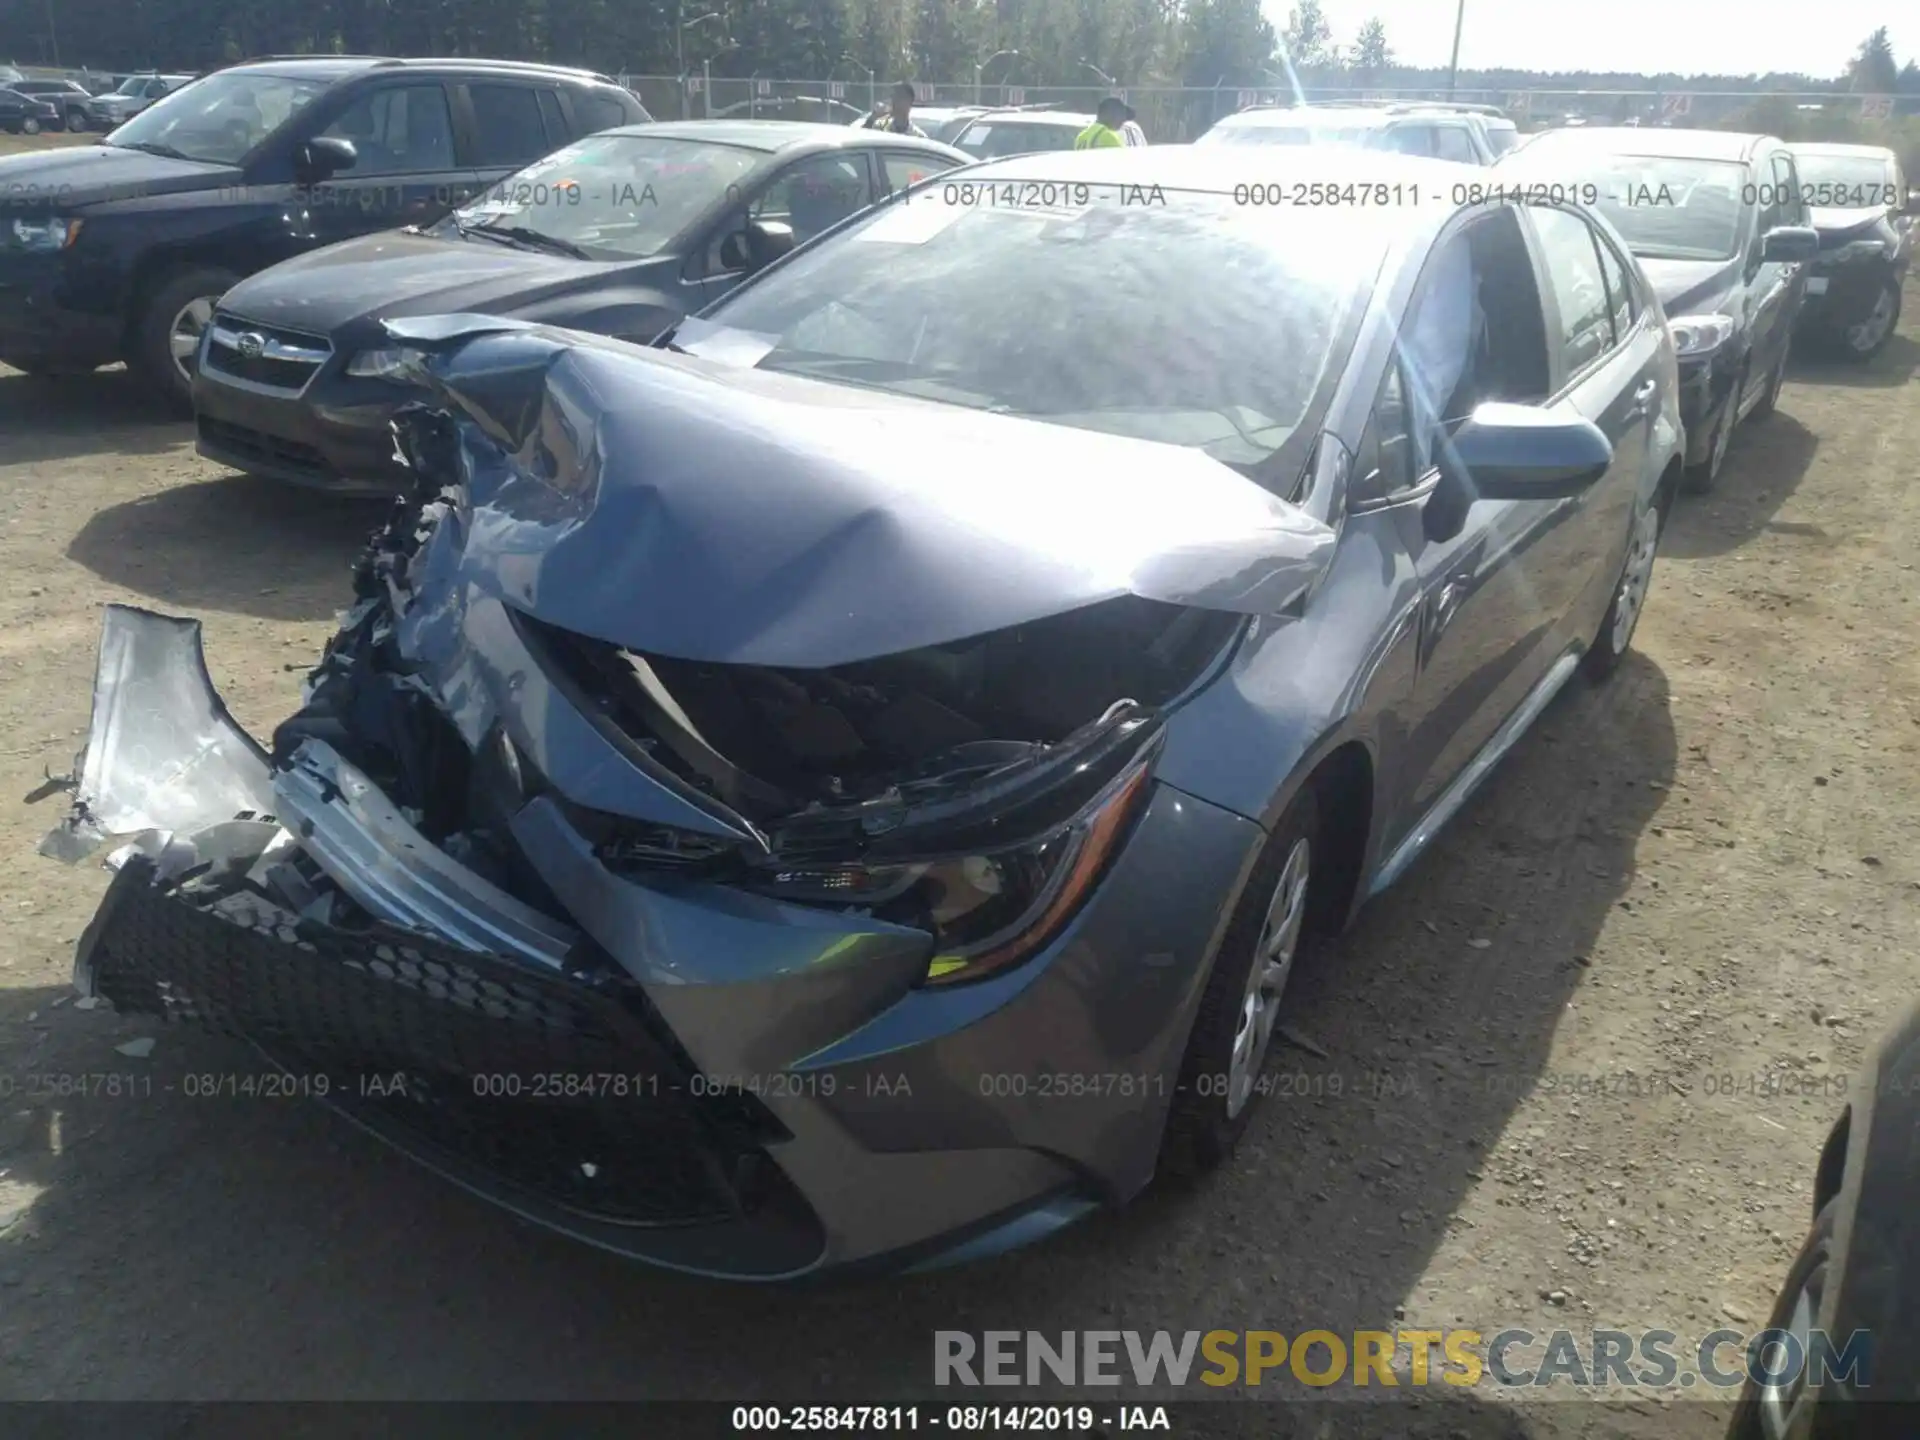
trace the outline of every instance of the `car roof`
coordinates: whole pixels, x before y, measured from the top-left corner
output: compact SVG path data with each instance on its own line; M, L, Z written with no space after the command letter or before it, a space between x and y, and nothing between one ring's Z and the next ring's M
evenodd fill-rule
M612 85L616 83L607 75L585 69L541 63L471 58L426 57L410 58L379 56L276 56L253 59L222 68L226 71L242 70L295 77L336 80L378 69L403 69L409 71L449 71L511 75L539 75Z
M1896 152L1886 147L1838 142L1791 142L1788 148L1796 154L1823 155L1897 160Z
M694 119L665 121L621 127L609 133L617 133L703 141L774 153L802 147L825 149L850 147L901 148L924 154L928 148L945 152L951 148L923 138L877 130L855 130L841 124L774 120Z
M1550 141L1556 149L1584 148L1590 151L1638 157L1736 161L1744 161L1769 138L1756 134L1712 130L1656 127L1600 127L1584 126L1539 132L1524 149L1529 153Z
M1291 183L1416 184L1437 197L1449 195L1454 184L1471 176L1484 180L1486 170L1478 165L1380 151L1307 146L1272 155L1243 148L1166 144L1144 147L1108 147L1094 150L1042 152L979 162L969 169L969 178L997 177L1110 184L1231 194L1239 187L1275 180ZM1419 208L1437 213L1446 206L1444 200L1430 207L1423 202ZM1382 214L1398 214L1398 206L1382 205Z
M1318 129L1378 127L1393 119L1403 118L1400 113L1359 107L1307 106L1262 106L1239 111L1225 117L1217 123L1221 125L1234 124L1252 128L1301 128Z
M1074 125L1082 129L1094 122L1095 116L1089 113L1058 111L1037 111L1013 109L999 110L988 109L973 117L979 121L989 121L995 125Z

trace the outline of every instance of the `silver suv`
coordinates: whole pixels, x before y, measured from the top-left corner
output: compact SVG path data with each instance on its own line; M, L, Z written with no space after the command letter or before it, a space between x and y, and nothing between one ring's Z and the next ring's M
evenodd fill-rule
M1519 137L1515 123L1494 106L1428 102L1386 105L1336 103L1289 106L1254 105L1221 120L1201 136L1196 144L1346 144L1487 166L1517 145Z

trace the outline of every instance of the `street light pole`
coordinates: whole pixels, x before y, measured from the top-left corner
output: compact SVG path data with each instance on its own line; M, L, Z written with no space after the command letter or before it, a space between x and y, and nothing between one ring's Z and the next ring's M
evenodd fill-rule
M981 99L983 72L993 61L1005 56L1017 57L1021 52L1017 49L1003 49L975 63L975 105L979 104Z
M1456 23L1449 69L1449 77L1447 94L1449 101L1454 98L1457 80L1459 52L1463 25L1465 0L1458 0L1456 15Z

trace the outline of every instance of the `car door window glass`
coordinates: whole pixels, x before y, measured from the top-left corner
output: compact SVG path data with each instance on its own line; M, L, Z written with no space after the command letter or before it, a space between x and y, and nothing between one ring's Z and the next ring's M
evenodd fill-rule
M324 131L322 135L351 141L358 157L344 178L443 171L453 168L452 128L448 104L443 88L437 84L384 87L363 95Z
M1477 163L1478 158L1467 133L1462 127L1447 126L1436 129L1436 149L1438 158L1465 163Z
M1429 157L1436 156L1435 136L1433 127L1426 125L1403 125L1391 128L1383 140L1382 148L1394 152Z
M868 178L863 154L818 156L796 165L775 178L750 207L750 219L791 224L797 246L868 205Z
M1389 363L1371 416L1358 446L1349 501L1356 506L1390 500L1411 489L1417 479L1400 363L1397 358Z
M1605 354L1614 342L1609 295L1596 246L1597 238L1585 220L1570 211L1536 206L1531 211L1559 313L1559 333L1555 338L1568 378Z
M1514 208L1503 206L1483 213L1444 239L1426 261L1400 339L1412 479L1417 480L1432 466L1440 438L1487 400L1534 404L1547 398L1551 388L1544 314L1534 269Z
M483 169L516 168L542 157L555 147L548 144L535 91L524 86L477 84L469 87L477 132L478 155L476 163Z
M595 133L630 123L628 115L624 108L615 101L596 95L582 96L576 92L575 99L575 116L583 116L585 133Z
M1598 237L1598 250L1612 316L1612 328L1615 341L1624 340L1639 315L1639 299L1631 277L1624 263L1611 245L1602 237Z
M557 92L543 89L536 93L549 151L565 143L571 136Z
M1807 218L1797 170L1789 153L1782 151L1775 154L1772 161L1773 179L1777 196L1781 202L1778 208L1782 218L1780 223L1788 225L1806 225Z
M883 157L883 166L889 192L903 191L920 180L951 168L954 162L938 156L913 154L889 153Z

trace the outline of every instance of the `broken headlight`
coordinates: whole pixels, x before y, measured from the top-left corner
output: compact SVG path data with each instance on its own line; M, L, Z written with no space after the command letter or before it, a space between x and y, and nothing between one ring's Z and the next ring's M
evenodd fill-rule
M930 930L936 942L924 983L943 986L1000 973L1038 953L1058 935L1108 867L1150 790L1150 765L1143 760L1117 777L1070 823L1033 841L1001 851L870 868L842 867L777 872L759 889L783 899L858 908L886 921Z

